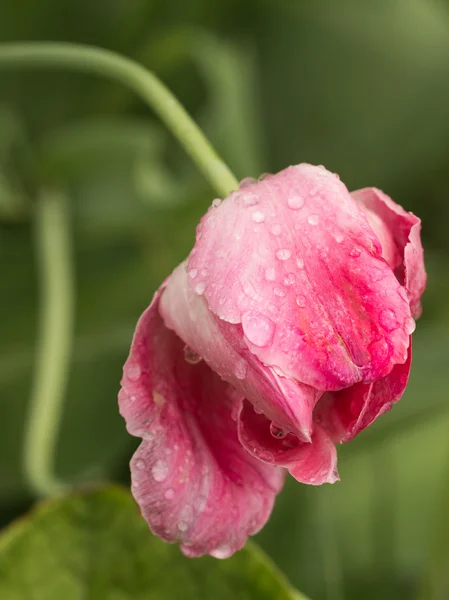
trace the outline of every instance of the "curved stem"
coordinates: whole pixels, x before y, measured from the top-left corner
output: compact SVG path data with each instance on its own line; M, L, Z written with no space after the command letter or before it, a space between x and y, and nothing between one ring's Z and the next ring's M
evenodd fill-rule
M220 196L226 196L234 189L238 189L238 182L225 164L216 153L202 132L171 92L160 82L156 76L134 61L107 50L93 47L67 43L48 42L0 43L0 67L16 68L33 67L64 68L106 76L121 83L135 91L146 103L150 105L179 141Z
M64 485L53 477L55 450L65 394L72 346L74 306L74 279L72 271L71 240L67 199L60 192L47 192L41 195L36 206L36 237L41 301L39 331L39 340L36 350L36 371L25 435L24 458L25 474L30 485L40 496L58 492Z

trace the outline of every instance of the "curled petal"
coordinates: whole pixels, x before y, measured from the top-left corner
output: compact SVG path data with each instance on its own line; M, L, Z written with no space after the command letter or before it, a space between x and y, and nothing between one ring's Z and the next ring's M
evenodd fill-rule
M399 262L395 258L392 265L399 280L405 287L409 296L412 310L412 314L415 318L419 317L422 311L420 303L420 299L424 291L426 283L426 275L424 263L423 250L420 237L421 220L412 213L406 211L380 190L375 188L367 188L351 193L358 203L364 207L369 221L376 233L380 230L384 231L384 238L390 240L385 247L388 247L386 260L391 262L391 256L399 257Z
M212 370L229 383L270 419L278 423L286 430L292 432L305 441L310 441L313 427L313 410L322 392L310 386L302 384L281 375L272 367L264 365L247 347L242 327L222 321L210 312L204 297L194 293L189 286L185 265L181 264L175 269L161 298L160 311L166 325L175 331L194 352L205 360Z
M248 454L239 443L236 422L232 418L235 399L232 389L193 353L184 354L184 344L173 331L166 328L158 311L160 291L138 323L130 354L125 365L118 405L131 433L143 439L131 462L133 493L153 532L166 541L180 543L182 551L190 557L208 553L220 558L226 557L242 547L248 535L253 535L263 526L270 514L275 496L283 484L283 471L273 466L264 464Z
M278 426L274 426L263 414L256 413L250 403L244 399L242 403L238 421L239 425L238 429L240 442L250 453L267 463L287 468L291 475L300 482L315 485L320 485L324 483L333 483L338 480L336 448L326 431L319 426L315 426L312 437L310 442L302 442L294 435L283 432Z
M314 417L316 422L326 429L335 443L348 442L364 429L370 425L380 416L391 409L392 405L400 399L404 392L407 385L410 371L412 352L410 347L406 363L396 365L388 376L370 384L357 384L345 390L325 394L317 404Z
M192 291L206 300L209 309L224 322L241 326L246 346L262 363L274 368L280 374L320 390L337 390L361 381L370 382L389 373L395 364L405 362L409 343L410 311L408 298L400 293L400 286L392 270L382 257L382 247L363 211L339 179L323 168L303 164L289 168L262 181L248 185L231 195L202 219L197 231L197 241L188 261L189 285Z

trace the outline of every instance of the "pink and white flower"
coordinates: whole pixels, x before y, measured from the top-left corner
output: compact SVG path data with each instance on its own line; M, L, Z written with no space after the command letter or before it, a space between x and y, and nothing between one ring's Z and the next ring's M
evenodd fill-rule
M420 220L373 187L350 193L340 179L322 167L300 164L258 181L246 181L222 202L216 201L198 225L196 243L189 256L163 284L138 323L122 381L118 404L131 434L143 439L131 462L133 492L153 532L165 540L179 543L187 556L211 555L223 558L231 555L266 523L287 471L300 482L317 485L338 480L336 444L350 440L399 400L407 384L411 361L411 338L426 281L420 235Z

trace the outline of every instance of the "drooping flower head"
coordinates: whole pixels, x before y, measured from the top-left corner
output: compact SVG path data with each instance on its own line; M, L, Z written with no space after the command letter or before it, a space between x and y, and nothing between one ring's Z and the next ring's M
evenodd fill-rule
M246 181L223 202L216 200L197 228L196 242L189 256L163 284L138 323L123 377L119 401L129 432L143 440L131 462L133 492L153 532L169 542L179 541L185 555L227 557L243 546L247 537L259 531L269 517L276 494L280 491L286 470L300 482L317 485L338 480L336 444L350 440L399 400L407 384L411 361L411 338L426 280L420 236L420 220L373 187L350 193L340 179L322 167L300 164L258 181Z

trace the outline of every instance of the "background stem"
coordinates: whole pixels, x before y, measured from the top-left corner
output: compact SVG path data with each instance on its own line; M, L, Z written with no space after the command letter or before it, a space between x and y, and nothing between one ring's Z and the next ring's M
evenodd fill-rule
M67 43L47 42L0 44L0 67L17 68L41 67L70 69L102 75L115 80L134 90L159 116L181 144L217 192L224 197L239 187L238 181L217 154L200 129L170 91L159 81L157 77L142 66L129 59L110 51L93 47Z
M27 479L32 489L40 495L46 495L59 491L64 486L53 477L55 449L67 384L73 334L74 308L74 284L70 225L68 201L61 192L48 191L41 194L36 206L36 248L38 263L40 287L40 310L39 339L36 350L35 376L26 427L24 451L24 466Z

